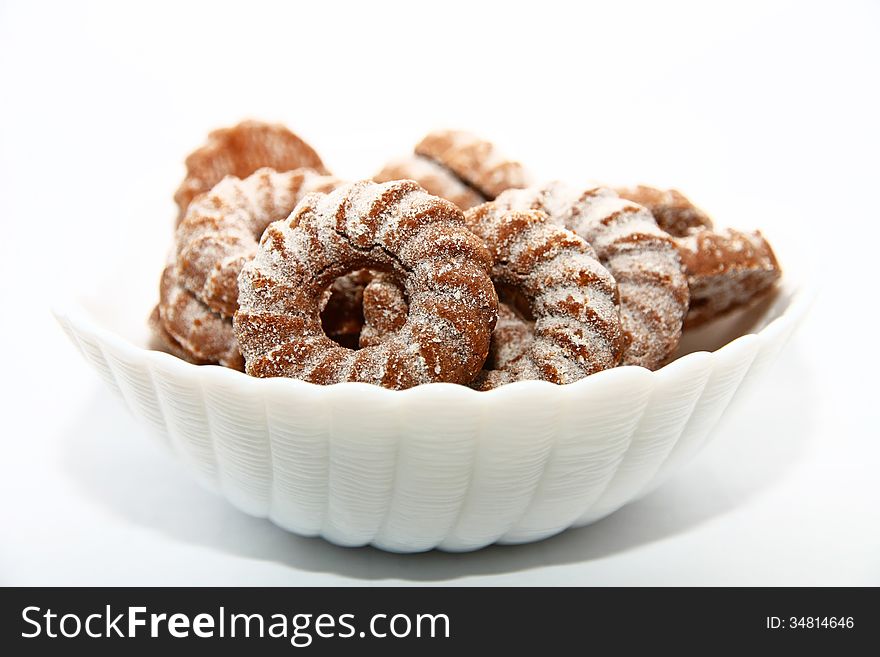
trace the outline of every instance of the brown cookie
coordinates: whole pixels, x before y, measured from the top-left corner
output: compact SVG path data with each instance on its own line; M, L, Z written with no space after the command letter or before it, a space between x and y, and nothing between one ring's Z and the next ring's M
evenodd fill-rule
M496 369L482 371L472 385L479 389L488 389L513 381L531 379L561 384L574 382L590 374L618 365L623 348L616 283L609 272L599 263L591 246L571 231L552 223L545 213L538 211L512 212L501 204L491 202L469 210L465 215L469 229L485 241L492 256L492 279L497 287L513 289L524 299L535 322L533 336L519 355L496 353Z
M399 331L405 324L409 309L409 305L404 293L393 276L383 273L379 273L364 287L363 298L363 307L364 325L361 330L359 338L359 347L364 348L378 344L387 337Z
M466 229L461 211L450 202L431 196L411 180L380 184L363 181L341 187L329 194L312 194L303 199L290 219L269 225L254 259L245 265L239 280L240 306L233 321L249 374L264 377L287 376L325 385L343 381L360 381L400 389L431 382L468 383L484 364L497 314L497 297L488 273L490 257L480 240ZM338 345L325 335L318 314L320 299L329 285L341 275L364 268L388 271L406 291L409 307L405 325L382 343L354 351Z
M161 277L160 288L159 317L165 332L188 357L185 359L198 364L218 364L236 369L243 370L243 362L233 330L231 321L213 312L193 294L183 286L178 277L174 263L167 265Z
M447 169L430 159L417 155L410 156L390 161L373 179L377 182L386 182L396 180L414 180L432 195L444 198L454 203L463 210L469 209L486 201L485 197L476 190L466 184Z
M687 234L690 229L702 227L712 228L712 222L709 216L690 202L684 195L674 189L664 190L642 185L632 187L616 188L616 192L622 198L632 201L645 207L651 212L661 229L673 236L679 237Z
M249 120L232 127L215 130L209 134L207 142L186 158L186 176L173 197L179 208L178 223L182 220L191 201L200 194L208 191L228 175L245 178L260 168L267 167L280 171L287 171L300 168L310 168L322 173L327 173L322 161L314 149L284 126Z
M688 286L676 244L670 236L661 230L646 208L617 196L612 190L600 187L574 188L559 182L554 182L538 187L505 192L495 201L496 205L516 210L536 209L546 212L553 223L566 227L578 234L594 248L600 261L614 277L619 288L621 324L626 343L621 364L642 366L652 370L660 367L671 358L680 340L684 318L688 307Z
M149 317L148 322L151 333L151 337L149 348L155 350L164 352L191 363L198 365L210 364L210 361L199 359L185 349L165 328L162 322L159 305L157 304L152 311Z
M231 317L238 305L238 276L244 263L253 257L264 230L271 223L288 217L300 199L308 193L316 191L329 191L341 183L337 178L322 175L310 169L280 172L264 167L244 179L229 176L191 203L176 232L176 259L180 281L214 312Z
M466 132L451 130L443 130L430 133L415 146L415 154L429 159L442 166L485 198L491 200L507 189L525 187L528 183L526 172L520 163L509 159L502 155L492 143Z
M781 276L781 269L770 245L760 232L747 233L729 229L714 231L707 229L694 229L687 236L676 239L688 278L691 299L686 321L686 328L695 327L748 303L771 290Z

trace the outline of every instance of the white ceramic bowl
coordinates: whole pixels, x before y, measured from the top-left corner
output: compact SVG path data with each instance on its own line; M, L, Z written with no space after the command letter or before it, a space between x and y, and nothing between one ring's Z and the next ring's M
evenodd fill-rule
M714 350L688 353L656 372L630 366L607 370L565 387L529 380L482 393L451 384L431 384L399 392L354 382L325 387L289 379L259 379L216 366L194 366L166 354L139 347L106 328L79 305L55 309L56 317L74 344L134 414L183 460L199 479L246 513L268 518L287 530L348 546L371 544L386 551L474 550L493 543L526 543L598 520L656 487L699 451L731 400L763 375L803 315L812 296L784 281L779 293L758 308L689 336L690 350L701 341L727 341L724 331L742 333L746 321L753 331Z

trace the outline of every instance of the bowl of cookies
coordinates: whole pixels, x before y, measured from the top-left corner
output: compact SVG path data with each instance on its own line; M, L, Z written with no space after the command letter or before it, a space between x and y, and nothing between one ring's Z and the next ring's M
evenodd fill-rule
M767 370L804 314L811 297L792 283L763 234L715 227L710 217L675 190L533 180L519 163L503 156L493 144L468 133L448 130L429 133L409 156L393 160L368 180L343 181L331 175L314 149L284 126L249 121L211 133L206 143L186 159L187 173L175 196L179 212L150 321L150 346L124 338L75 302L55 310L69 338L128 408L208 486L246 513L266 518L290 531L347 546L371 545L394 552L469 551L494 543L529 543L598 520L659 486L704 447L724 411Z

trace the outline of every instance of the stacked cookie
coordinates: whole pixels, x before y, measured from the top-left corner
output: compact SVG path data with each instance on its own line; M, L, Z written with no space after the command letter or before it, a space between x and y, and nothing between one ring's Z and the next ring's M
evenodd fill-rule
M257 377L291 377L322 384L359 381L400 389L437 381L488 389L516 380L535 379L564 384L621 364L657 369L673 357L683 330L718 317L767 293L781 275L770 245L760 234L714 229L710 219L679 193L648 188L571 187L559 182L530 185L522 165L502 156L492 144L460 131L431 132L416 147L413 155L388 163L372 181L343 182L329 175L314 150L284 127L248 122L212 134L207 144L187 159L188 176L175 196L181 210L171 255L161 278L160 301L151 318L158 347L193 363L232 366Z

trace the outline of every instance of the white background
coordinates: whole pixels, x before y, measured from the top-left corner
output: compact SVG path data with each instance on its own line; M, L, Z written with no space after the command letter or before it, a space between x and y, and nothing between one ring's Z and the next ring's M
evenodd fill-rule
M880 180L880 4L875 2L649 3L404 3L399 5L311 3L11 3L0 0L0 337L5 351L0 382L0 584L360 584L411 583L498 584L880 584L880 462L877 341L878 187ZM71 294L101 298L131 332L142 335L175 212L170 198L183 173L182 159L211 129L248 117L283 121L311 142L341 177L366 177L433 127L465 127L491 138L541 176L677 185L724 223L765 229L791 271L810 272L820 298L759 394L727 417L710 449L665 488L599 523L534 545L490 548L474 554L388 555L373 549L344 549L287 534L264 521L246 517L197 485L110 396L55 325L48 308ZM126 282L126 293L107 296L106 280Z

